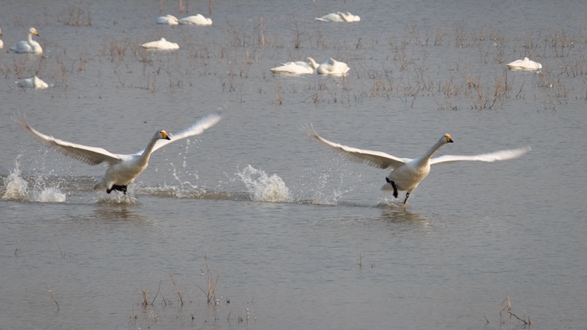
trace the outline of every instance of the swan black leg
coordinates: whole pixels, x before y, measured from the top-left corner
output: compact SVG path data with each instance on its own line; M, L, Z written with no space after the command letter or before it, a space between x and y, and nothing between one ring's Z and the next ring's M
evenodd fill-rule
M122 191L125 196L127 191L127 186L125 185L113 185L111 188L106 190L106 191L109 195L113 190Z
M398 192L397 187L394 181L389 179L389 178L386 177L386 182L390 183L392 185L393 189L393 194L394 198L397 198L398 196Z
M408 199L410 195L410 192L406 192L406 196L404 201L403 204L406 204Z

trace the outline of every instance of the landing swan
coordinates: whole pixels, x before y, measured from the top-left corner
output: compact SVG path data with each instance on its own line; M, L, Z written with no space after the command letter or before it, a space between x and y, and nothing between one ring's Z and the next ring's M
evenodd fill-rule
M167 50L175 50L179 49L179 45L177 43L173 43L168 41L164 38L159 39L161 40L149 42L140 45L144 48L148 49Z
M207 18L200 14L196 14L198 15L189 16L181 19L179 21L180 24L189 25L199 25L203 26L212 25L212 20L209 18Z
M213 112L203 117L185 129L173 135L168 134L165 130L157 131L148 143L145 149L135 154L128 155L122 154L113 154L102 148L86 146L57 139L42 133L31 127L27 122L25 117L19 116L14 118L15 122L42 144L46 147L52 149L61 154L84 162L91 165L95 165L105 163L108 167L104 176L100 183L98 183L93 189L106 189L107 194L114 190L122 191L126 195L127 186L133 182L137 176L143 172L147 167L151 154L155 151L169 143L200 134L220 121L221 117L220 112Z
M48 88L49 85L45 82L36 76L34 76L34 77L17 81L16 80L16 84L20 87L26 88L43 89Z
M27 53L42 54L43 50L39 43L32 39L32 35L40 36L37 31L33 26L29 30L28 39L26 40L19 41L16 46L10 48L17 53Z
M178 18L172 15L164 15L166 16L161 16L156 19L156 23L158 24L167 25L178 25Z
M276 67L269 69L273 73L297 74L310 74L314 73L314 70L317 69L318 65L313 58L307 57L305 62L303 61L299 61L282 63L281 66Z
M337 61L335 59L331 58L329 60L323 63L318 66L317 71L318 74L333 75L339 75L337 76L345 75L350 69L346 63Z
M327 15L317 18L315 18L316 20L324 22L358 22L360 21L360 17L355 15L353 15L349 12L344 13L342 12L337 12L335 13L331 13Z
M391 173L385 178L386 182L381 189L387 191L393 191L393 197L398 198L398 191L407 191L403 204L406 204L411 192L413 192L429 173L432 165L464 161L473 161L490 162L513 159L519 157L532 149L528 147L516 149L498 151L490 153L469 156L451 155L446 155L434 158L430 158L439 148L448 143L453 143L452 137L448 134L443 135L425 154L414 159L396 157L379 151L363 150L346 146L332 142L320 136L312 128L307 130L308 135L314 139L323 143L336 153L341 156L349 160L365 164L382 169L392 168Z
M543 66L539 63L531 60L527 57L523 57L525 58L522 60L517 60L507 64L508 68L514 70L525 70L534 71L541 70Z

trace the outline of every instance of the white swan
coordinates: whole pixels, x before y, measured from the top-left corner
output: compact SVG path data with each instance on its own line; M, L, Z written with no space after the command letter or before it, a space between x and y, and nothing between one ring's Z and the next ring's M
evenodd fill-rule
M172 15L164 15L166 16L161 16L156 19L156 23L158 24L167 25L178 25L178 18Z
M34 27L29 28L29 32L27 40L23 40L18 42L16 46L10 48L17 53L27 53L42 54L43 50L39 43L32 39L32 35L40 36L37 31Z
M297 74L310 74L314 73L314 70L317 69L318 65L313 58L307 57L305 62L303 61L299 61L282 63L281 66L276 67L269 69L273 73Z
M353 15L349 12L344 13L342 12L334 12L336 13L331 13L321 17L315 19L319 21L326 22L358 22L360 21L360 17L355 15Z
M212 20L209 18L207 18L200 14L195 15L182 18L179 20L179 24L188 25L198 25L205 26L212 25Z
M498 151L484 154L467 156L451 155L446 155L434 158L430 158L442 146L453 141L449 134L444 135L423 155L415 159L401 158L377 151L363 150L342 145L332 142L319 136L312 128L307 130L310 137L325 144L336 153L345 158L355 162L364 163L374 167L385 169L389 168L392 169L391 173L385 178L386 182L381 189L388 191L392 190L394 197L398 198L398 191L407 191L406 196L403 203L406 204L411 192L415 190L420 183L429 174L431 165L456 162L461 161L473 161L490 162L513 159L522 155L531 150L530 147L515 149Z
M318 74L333 75L343 75L347 74L350 69L346 63L337 61L335 59L331 58L329 60L323 63L318 66L317 71Z
M173 43L168 41L164 38L159 39L161 40L149 42L140 45L144 48L148 49L167 50L175 50L179 49L179 45L177 43Z
M133 182L137 176L147 168L151 154L155 151L169 143L200 134L220 121L222 115L218 112L213 112L203 117L185 129L173 135L168 134L165 130L157 131L148 143L145 149L135 154L128 155L122 154L113 154L102 148L86 146L57 139L39 132L30 126L24 117L20 116L14 118L17 123L43 145L61 154L84 162L91 165L95 165L105 163L108 167L102 181L95 186L94 189L106 189L107 194L114 190L122 191L126 195L127 186Z
M343 19L346 22L358 22L360 21L360 17L356 15L354 15L349 12L344 13L340 12L339 14Z
M4 41L0 40L0 49L3 48L3 42ZM2 31L0 28L0 36L2 36Z
M42 89L48 88L49 86L48 84L36 76L27 79L23 79L15 82L19 87L27 88Z
M508 68L512 69L513 70L525 70L534 71L541 70L543 66L539 63L531 60L527 57L523 57L525 58L522 60L517 60L507 64Z

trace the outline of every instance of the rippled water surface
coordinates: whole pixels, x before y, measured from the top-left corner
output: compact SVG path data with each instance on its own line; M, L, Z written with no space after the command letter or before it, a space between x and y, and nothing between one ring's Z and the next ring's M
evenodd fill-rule
M183 0L190 14L201 13L213 19L213 26L160 26L154 20L161 15L158 1L61 1L4 1L0 17L4 46L0 56L0 128L3 134L0 144L0 329L229 329L521 329L530 321L532 329L583 329L587 323L585 289L587 285L586 203L587 119L587 34L584 18L587 6L583 1L517 3L496 1L213 1L210 14L209 2ZM10 119L17 112L26 115L32 127L61 139L104 148L120 154L140 151L156 129L178 132L204 114L222 108L223 120L204 134L172 144L154 153L148 168L129 188L129 196L92 190L105 168L88 166L45 149ZM380 189L388 172L344 160L310 139L301 126L310 124L325 138L348 145L412 158L424 153L443 133L450 133L455 142L442 148L437 154L475 154L530 145L533 150L519 159L495 163L461 163L438 166L411 196L407 207ZM274 76L268 68L309 56L320 62L332 57L352 67L347 77ZM25 37L30 25L39 31L43 55L22 55L6 51ZM313 19L335 11L348 11L362 18L358 23L321 23ZM543 64L541 72L507 71L506 63L526 56ZM139 45L163 37L180 45L178 52L144 51ZM21 89L14 81L37 75L51 86L43 90ZM165 1L162 12L182 17L177 2Z

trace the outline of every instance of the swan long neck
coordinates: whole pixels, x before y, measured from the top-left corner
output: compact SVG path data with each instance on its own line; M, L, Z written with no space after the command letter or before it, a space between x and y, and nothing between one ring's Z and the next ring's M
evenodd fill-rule
M141 164L147 164L153 151L153 149L156 143L160 138L158 134L157 134L155 135L154 135L152 139L151 139L141 155L139 159Z
M33 41L32 37L33 35L30 31L28 35L28 40L29 44Z
M422 160L426 160L427 161L432 157L434 153L444 145L447 143L445 139L441 139L433 145L421 158Z
M307 60L310 64L314 70L318 68L319 65L317 64L313 58L309 57L308 56Z

